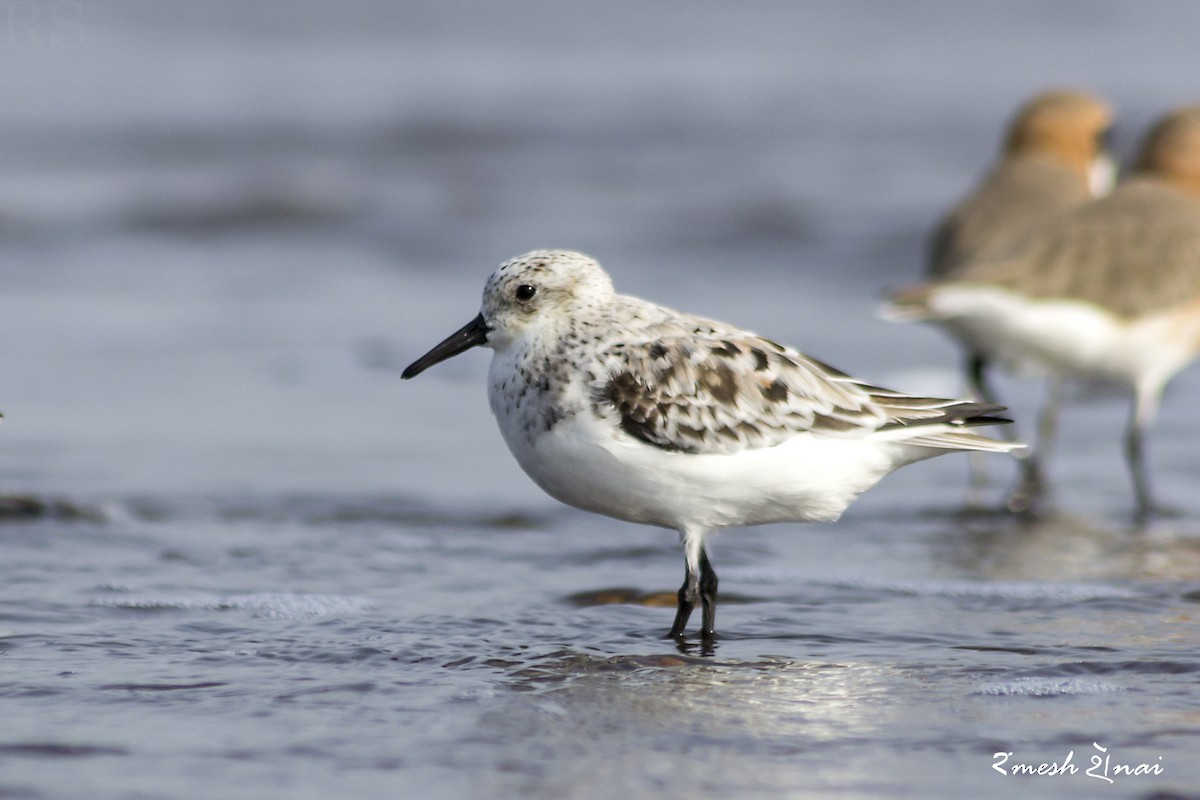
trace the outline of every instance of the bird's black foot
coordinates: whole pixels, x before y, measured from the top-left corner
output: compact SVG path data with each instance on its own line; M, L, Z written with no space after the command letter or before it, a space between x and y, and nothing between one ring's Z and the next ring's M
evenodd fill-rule
M1180 507L1167 505L1151 500L1139 500L1133 514L1133 521L1136 526L1144 526L1157 519L1173 519L1182 517L1186 515L1186 511Z
M717 601L718 580L705 551L701 548L698 573L687 570L684 581L677 594L677 612L672 626L666 637L680 641L684 639L687 624L698 600L701 606L702 620L699 633L702 642L710 642L716 638L715 617Z
M677 595L677 612L672 626L665 638L680 640L684 637L687 624L694 608L698 593L698 582L689 572Z

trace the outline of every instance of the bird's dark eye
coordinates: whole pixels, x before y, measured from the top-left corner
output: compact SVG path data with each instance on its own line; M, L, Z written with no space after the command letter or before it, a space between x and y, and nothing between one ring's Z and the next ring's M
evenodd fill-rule
M515 291L515 298L520 302L527 302L533 298L537 291L536 287L528 284L522 284L517 287Z

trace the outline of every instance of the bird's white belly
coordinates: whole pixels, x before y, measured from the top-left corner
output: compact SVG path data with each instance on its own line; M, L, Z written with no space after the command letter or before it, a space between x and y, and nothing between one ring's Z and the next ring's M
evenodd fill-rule
M668 451L629 437L609 422L585 413L572 417L532 440L516 434L504 438L523 469L546 493L570 505L625 520L679 529L708 529L786 521L835 520L853 499L901 463L912 460L910 449L863 439L838 439L803 434L781 445L729 454L692 454Z
M1200 315L1189 309L1178 309L1133 320L1124 320L1094 305L1074 300L1033 300L996 287L960 285L940 288L930 300L932 315L957 338L1022 372L1049 373L1134 386L1152 382L1164 382L1193 358L1200 333Z

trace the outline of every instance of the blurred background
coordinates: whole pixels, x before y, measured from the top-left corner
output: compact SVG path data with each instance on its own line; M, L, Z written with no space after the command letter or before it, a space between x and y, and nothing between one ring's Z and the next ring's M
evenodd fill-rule
M475 314L483 279L501 260L536 247L566 247L593 254L613 273L619 289L768 333L863 377L917 391L958 391L956 352L933 331L877 323L874 307L884 291L920 275L925 237L938 216L988 166L1014 107L1045 87L1079 86L1109 97L1119 110L1117 148L1124 156L1155 114L1198 97L1200 7L1190 2L1022 2L983 5L948 2L614 2L567 6L554 2L326 2L0 0L0 411L0 489L86 494L345 490L537 504L545 502L510 463L484 402L485 354L471 354L402 386L397 370ZM476 486L448 488L469 453Z
M1002 515L968 514L966 459L947 456L900 471L863 496L837 525L782 525L719 536L712 551L723 589L716 655L661 640L682 564L675 536L563 508L517 469L486 406L486 351L466 354L402 383L403 367L476 314L483 282L499 262L536 247L577 248L601 260L621 290L758 331L876 383L914 392L959 393L958 352L935 331L876 320L883 293L920 277L928 231L991 162L1013 109L1043 89L1075 86L1107 97L1119 111L1115 150L1124 158L1156 115L1200 98L1200 3L1180 1L939 2L479 1L0 0L0 516L35 518L0 526L0 797L74 800L217 795L230 798L447 797L927 797L1096 796L1089 778L1005 779L990 768L997 750L1036 765L1101 743L1122 763L1165 764L1168 774L1103 787L1113 798L1194 797L1200 700L1196 691L1200 382L1195 368L1178 376L1148 449L1160 495L1185 515L1134 533L1120 441L1124 402L1072 403L1048 468L1064 513L1027 526ZM1021 424L1035 412L1040 387L1010 380L998 386ZM1013 475L1012 463L992 458L982 502L995 508Z

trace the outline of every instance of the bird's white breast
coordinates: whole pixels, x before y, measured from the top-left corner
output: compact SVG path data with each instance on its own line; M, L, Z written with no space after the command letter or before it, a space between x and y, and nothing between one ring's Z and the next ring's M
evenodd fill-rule
M621 431L616 422L585 408L563 418L549 430L531 429L526 422L529 415L518 407L506 405L493 384L492 405L505 440L523 470L547 493L568 505L634 522L679 529L706 529L787 521L834 520L856 496L900 464L914 459L912 448L866 437L858 439L802 434L780 445L719 454L696 454L669 451L641 441Z
M994 286L959 284L941 287L929 298L931 316L967 343L1023 372L1067 374L1086 379L1110 381L1132 386L1164 381L1189 362L1195 353L1200 329L1200 314L1190 309L1173 310L1132 320L1123 319L1093 304L1067 299L1032 299Z

